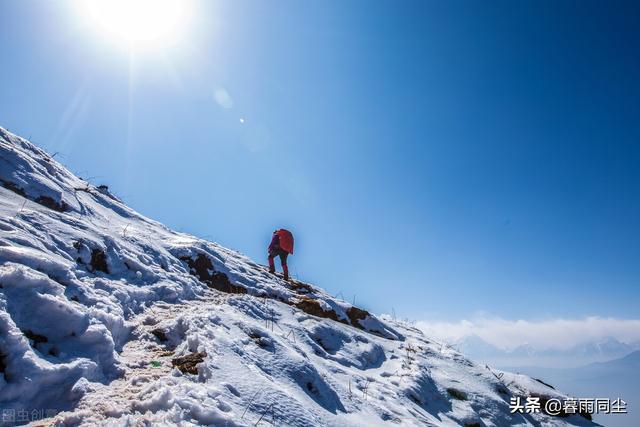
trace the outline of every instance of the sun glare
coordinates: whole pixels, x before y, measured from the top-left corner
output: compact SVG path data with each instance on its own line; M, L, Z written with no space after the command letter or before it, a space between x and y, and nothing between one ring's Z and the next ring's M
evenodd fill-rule
M85 15L93 26L105 31L109 35L131 45L147 45L155 43L168 43L175 39L184 25L188 14L187 5L188 1L182 0L81 0L80 4L84 10Z

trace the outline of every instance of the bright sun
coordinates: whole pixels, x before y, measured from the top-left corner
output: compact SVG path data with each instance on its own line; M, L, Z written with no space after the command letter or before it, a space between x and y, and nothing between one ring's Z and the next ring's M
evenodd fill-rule
M187 5L188 1L182 0L81 0L80 4L86 16L91 20L93 25L105 31L111 36L115 37L131 45L146 45L154 43L164 43L169 42L176 37L185 23L188 14Z

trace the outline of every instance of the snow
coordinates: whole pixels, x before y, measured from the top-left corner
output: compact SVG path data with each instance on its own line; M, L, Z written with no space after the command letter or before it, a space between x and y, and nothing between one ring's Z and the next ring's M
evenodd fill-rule
M526 376L498 372L477 364L407 324L361 311L310 284L284 282L244 255L216 244L174 231L133 211L105 189L97 189L69 172L52 157L25 140L0 128L0 410L54 409L57 414L47 421L60 425L128 425L144 423L241 426L271 423L290 426L453 425L593 425L582 417L553 418L545 414L510 414L509 397L533 394L553 397L565 395ZM172 360L197 353L206 354L193 373L183 372Z

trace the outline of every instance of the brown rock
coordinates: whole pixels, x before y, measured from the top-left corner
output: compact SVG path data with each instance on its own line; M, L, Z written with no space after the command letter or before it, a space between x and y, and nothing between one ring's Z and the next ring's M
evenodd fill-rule
M180 371L184 373L197 374L197 365L203 362L205 357L207 356L206 352L196 352L185 356L179 357L172 359L172 366L177 367Z

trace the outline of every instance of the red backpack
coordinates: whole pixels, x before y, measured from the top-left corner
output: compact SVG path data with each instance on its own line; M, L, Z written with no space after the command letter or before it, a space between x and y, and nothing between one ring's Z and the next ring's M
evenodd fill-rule
M293 254L294 244L294 240L293 236L291 232L285 229L278 229L277 233L279 237L279 244L280 248L284 250L290 254Z

